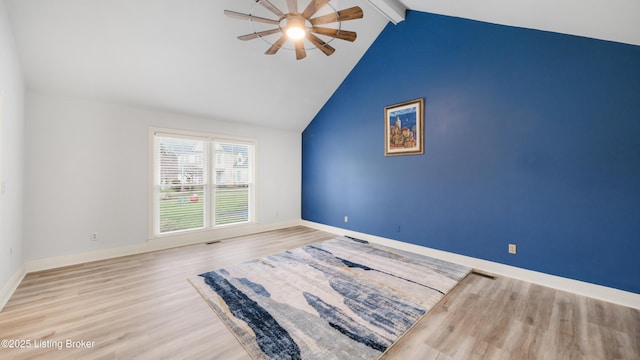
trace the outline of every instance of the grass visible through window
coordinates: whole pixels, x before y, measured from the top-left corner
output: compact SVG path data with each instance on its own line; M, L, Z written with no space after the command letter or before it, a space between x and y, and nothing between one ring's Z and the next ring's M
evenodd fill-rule
M248 201L249 197L249 193L248 186L245 185L240 187L226 188L216 188L216 198L215 196L216 210L215 219L216 225L223 225L233 223L245 222L248 221L248 211L249 205Z
M162 233L182 230L203 228L205 212L204 206L203 191L183 191L179 192L162 192L163 198L160 199L160 232ZM239 188L220 188L216 190L216 208L215 225L222 225L248 221L248 197L249 191L247 187Z

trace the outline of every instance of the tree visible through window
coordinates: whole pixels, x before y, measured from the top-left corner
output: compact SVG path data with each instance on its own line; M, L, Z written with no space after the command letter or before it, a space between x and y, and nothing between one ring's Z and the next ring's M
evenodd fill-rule
M223 139L186 137L176 135L156 134L154 138L154 178L155 210L156 214L154 227L157 234L243 223L252 221L253 187L253 143Z

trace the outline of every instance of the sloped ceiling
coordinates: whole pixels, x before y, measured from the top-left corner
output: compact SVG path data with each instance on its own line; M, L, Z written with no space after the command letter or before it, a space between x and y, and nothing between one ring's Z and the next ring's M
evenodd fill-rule
M259 39L246 42L237 40L236 36L253 32L248 21L231 19L222 14L225 9L248 13L255 4L253 0L5 0L29 90L95 99L194 115L221 120L256 124L295 131L302 131L337 88L387 24L387 18L367 1L335 0L330 2L336 10L358 5L364 9L365 19L344 22L342 28L358 32L355 44L337 40L331 43L337 51L329 58L317 50L309 51L307 59L296 61L293 51L283 50L272 56L262 55L270 45ZM638 0L401 0L377 0L412 9L497 23L573 34L640 45L640 5ZM279 8L286 9L285 0L270 0ZM309 0L299 0L301 9Z
M640 45L640 1L636 0L481 0L401 0L406 7L420 11L465 18L505 25L536 29L613 41L631 44Z

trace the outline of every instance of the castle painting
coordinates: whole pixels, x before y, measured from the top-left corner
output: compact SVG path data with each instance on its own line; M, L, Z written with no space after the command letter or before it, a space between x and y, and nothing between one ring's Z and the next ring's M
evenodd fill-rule
M416 154L424 154L423 142L424 104L424 98L415 100L391 106L385 108L385 156Z

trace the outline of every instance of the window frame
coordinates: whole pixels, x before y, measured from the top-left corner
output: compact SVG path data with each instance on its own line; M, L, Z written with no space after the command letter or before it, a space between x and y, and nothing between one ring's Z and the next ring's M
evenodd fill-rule
M148 133L148 235L149 239L193 233L212 231L224 228L244 226L257 223L257 139L252 138L166 128L150 127ZM204 189L205 196L204 215L204 227L160 232L160 199L156 187L156 164L159 160L156 156L156 149L155 145L156 135L205 141L205 147L208 151L206 155L207 160L204 165L207 179ZM248 221L227 224L214 224L216 192L215 169L216 160L215 143L226 142L236 144L245 144L250 145L250 159L248 181Z

